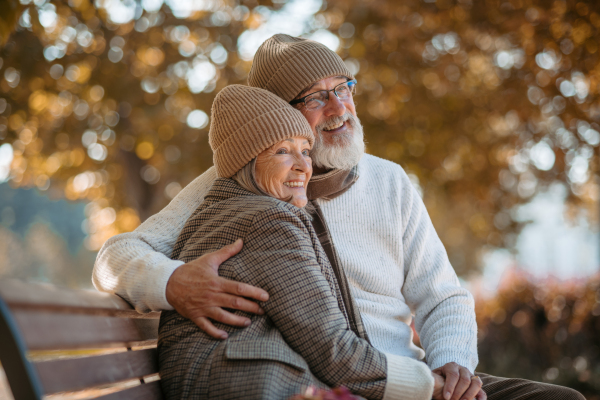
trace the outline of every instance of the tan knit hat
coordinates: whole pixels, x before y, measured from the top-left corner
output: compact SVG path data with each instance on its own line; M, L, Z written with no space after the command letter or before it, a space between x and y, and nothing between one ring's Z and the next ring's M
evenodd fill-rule
M292 100L307 87L320 80L328 77L340 75L353 79L354 77L340 57L333 51L321 43L314 41L282 34L276 34L264 42L256 52L248 78L248 85L268 90L288 102Z
M213 102L211 114L211 124L209 134L209 143L213 151L213 160L218 176L228 178L234 175L263 151L273 145L285 139L297 136L307 138L312 146L314 141L313 131L302 113L275 95L265 90L242 85L229 85L219 92Z

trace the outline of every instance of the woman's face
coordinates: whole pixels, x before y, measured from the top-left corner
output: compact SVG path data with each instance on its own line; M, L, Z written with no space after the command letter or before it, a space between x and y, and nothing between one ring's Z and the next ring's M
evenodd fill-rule
M260 188L273 197L284 200L291 197L290 203L298 207L304 207L307 203L306 188L312 174L312 166L310 156L309 158L310 145L307 139L303 137L294 137L282 141L267 149L257 156L255 167L256 179Z

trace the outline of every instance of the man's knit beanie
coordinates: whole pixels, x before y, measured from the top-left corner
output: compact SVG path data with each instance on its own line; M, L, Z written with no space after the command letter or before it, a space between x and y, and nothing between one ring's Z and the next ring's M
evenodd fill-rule
M256 52L248 78L248 82L250 86L266 89L288 102L292 100L305 89L312 84L324 78L341 75L354 80L354 77L338 54L319 42L282 34L276 34L264 42Z
M302 113L277 96L263 89L242 85L229 85L219 92L213 102L211 113L211 123L209 133L209 143L213 151L213 160L218 176L227 178L231 177L262 152L271 146L285 139L293 137L305 137L313 146L314 138L313 131Z

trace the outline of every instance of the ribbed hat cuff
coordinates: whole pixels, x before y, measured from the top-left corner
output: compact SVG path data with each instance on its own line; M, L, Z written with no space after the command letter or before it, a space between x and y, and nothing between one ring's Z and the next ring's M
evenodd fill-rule
M287 102L291 101L303 90L310 85L322 79L338 75L346 76L351 79L355 79L353 75L339 56L331 50L324 48L312 46L297 54L280 67L273 75L266 84L264 88L276 94Z
M263 151L273 145L285 139L298 136L307 138L312 147L314 140L314 135L307 122L302 115L292 108L282 108L269 111L246 123L230 136L214 150L213 160L218 176L228 178L232 176Z

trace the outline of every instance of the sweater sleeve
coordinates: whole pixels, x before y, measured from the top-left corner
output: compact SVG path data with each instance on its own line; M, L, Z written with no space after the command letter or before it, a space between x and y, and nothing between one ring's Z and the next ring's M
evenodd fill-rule
M244 247L238 256L231 259L235 274L240 280L264 288L270 295L270 300L262 305L266 312L292 349L301 355L307 362L312 372L322 381L332 387L343 385L355 393L367 398L430 400L433 388L433 379L427 365L412 358L381 353L350 330L317 260L308 229L298 217L291 213L284 213L267 210L255 216L251 231L244 239Z
M453 361L473 372L478 363L477 346L477 327L475 317L473 297L467 290L461 287L455 272L450 263L445 249L436 232L424 205L420 197L406 175L402 173L402 209L405 282L401 290L406 302L415 316L415 326L426 353L427 362L432 370Z
M183 262L169 259L179 234L190 215L201 203L216 178L215 168L212 167L188 185L159 213L149 218L134 231L117 235L109 239L99 251L93 270L92 282L98 290L119 295L130 303L140 312L168 310L174 309L166 300L166 286L171 275Z

